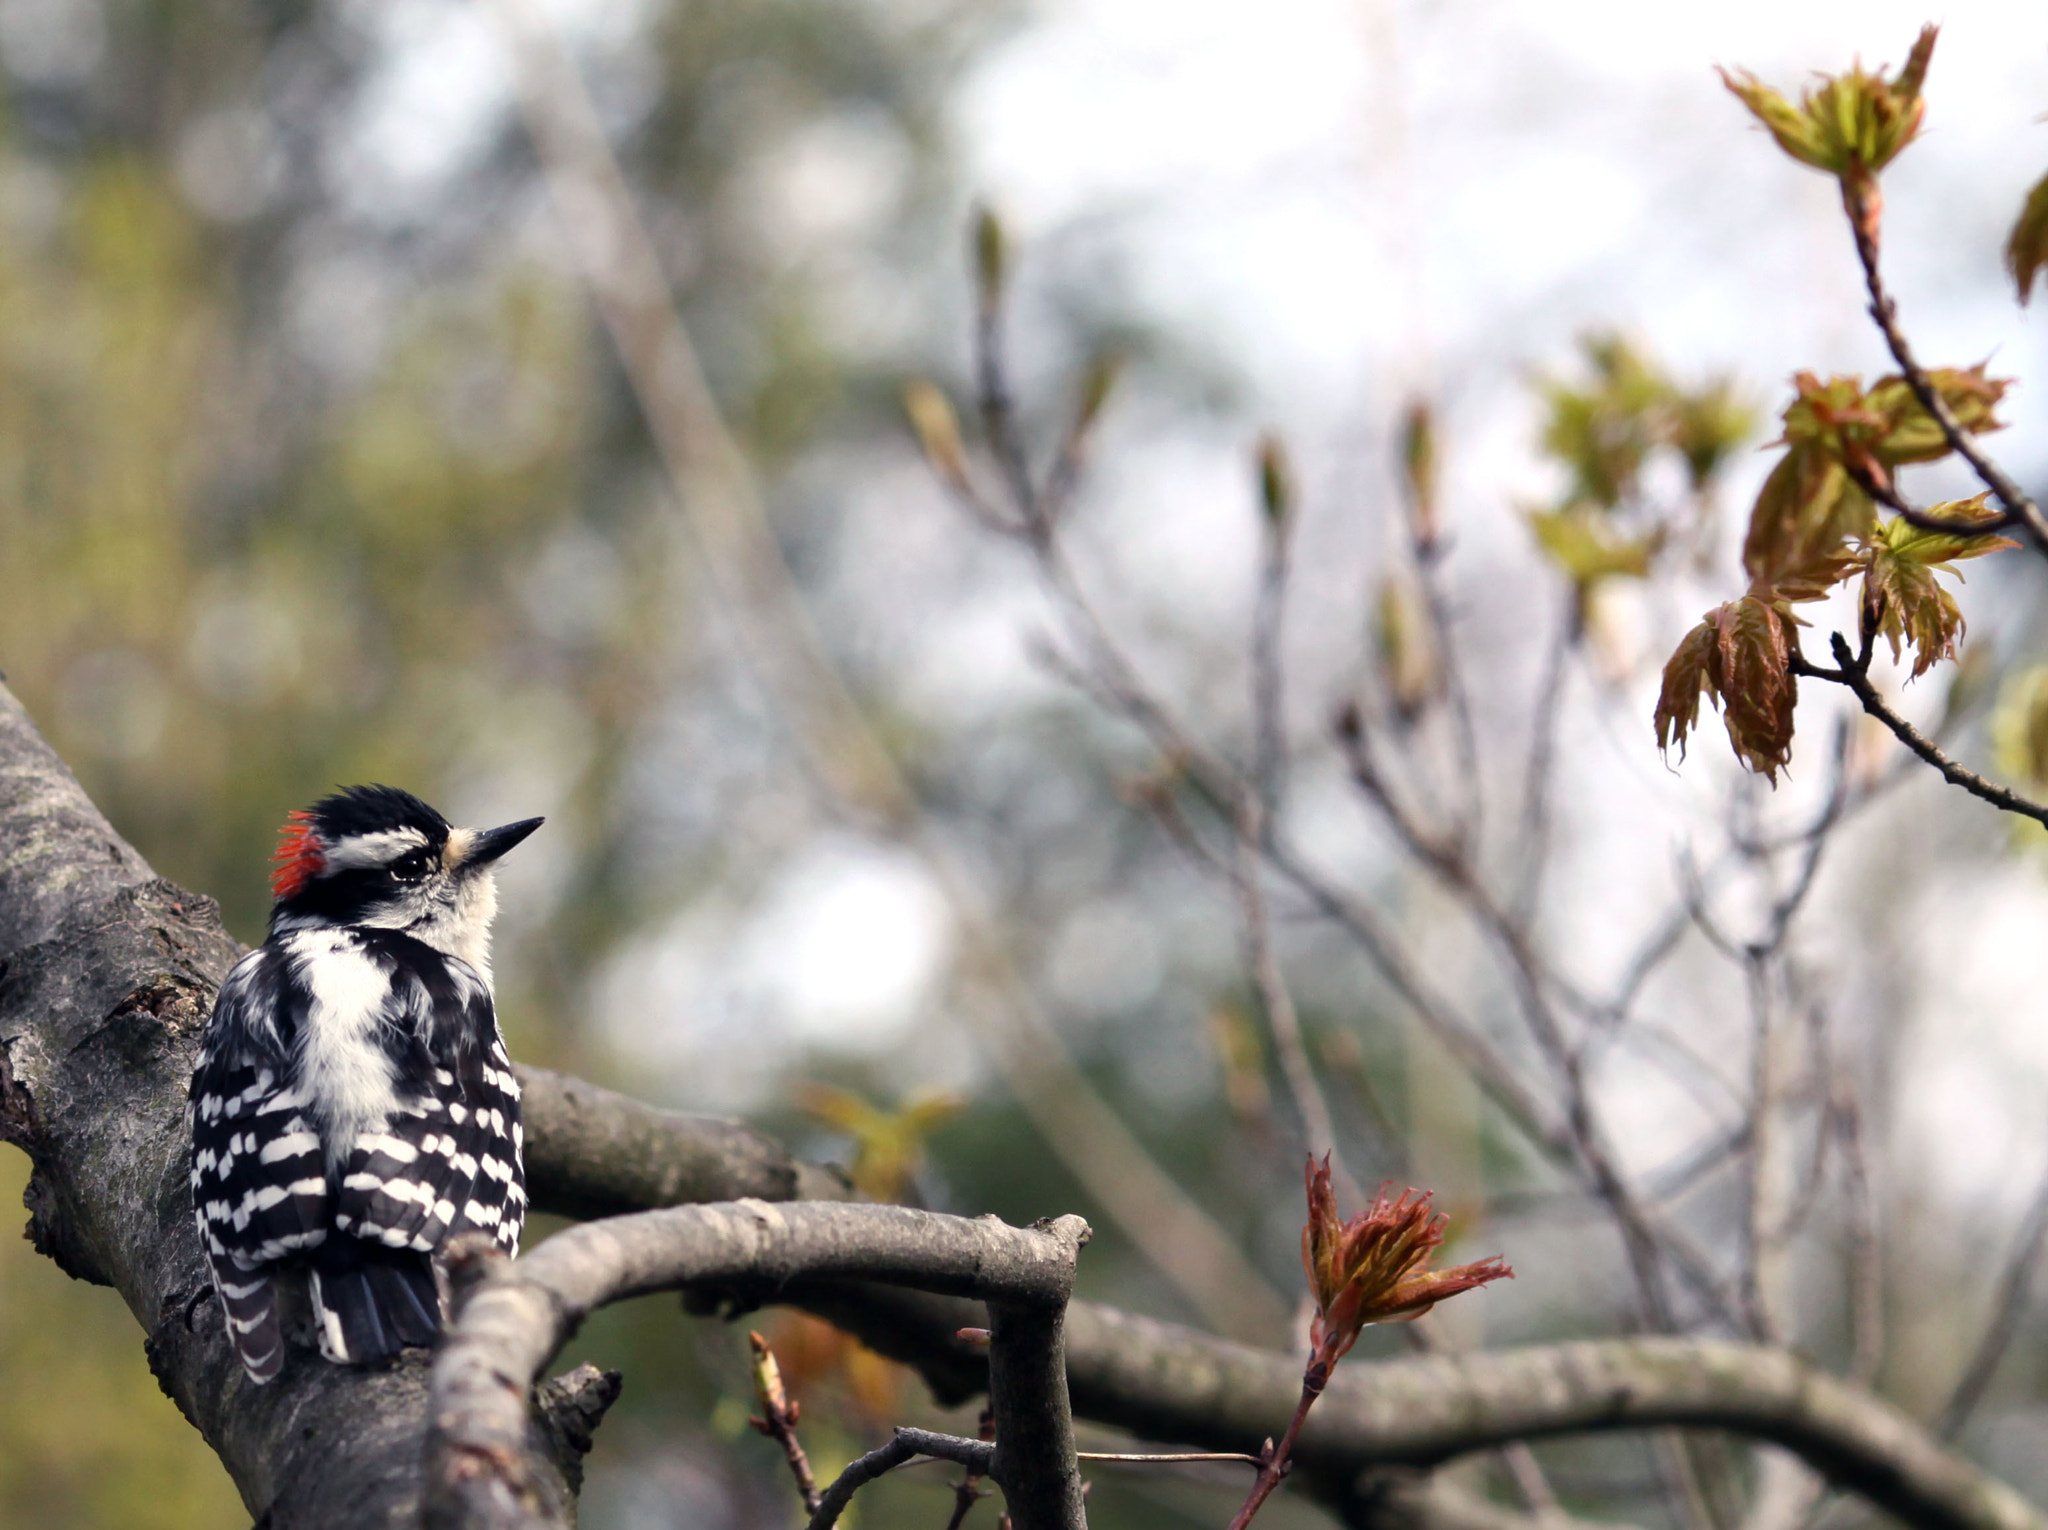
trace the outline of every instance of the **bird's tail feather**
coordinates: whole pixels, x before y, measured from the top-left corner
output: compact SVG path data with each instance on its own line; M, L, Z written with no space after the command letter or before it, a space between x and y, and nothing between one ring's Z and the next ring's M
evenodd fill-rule
M429 1255L412 1249L391 1249L351 1238L330 1236L315 1258L311 1274L310 1293L322 1353L331 1362L362 1365L379 1363L396 1355L403 1347L433 1345L441 1329L439 1298Z
M242 1271L228 1264L214 1266L214 1282L227 1319L229 1334L250 1377L260 1385L274 1379L282 1367L285 1347L279 1317L274 1277L262 1269Z

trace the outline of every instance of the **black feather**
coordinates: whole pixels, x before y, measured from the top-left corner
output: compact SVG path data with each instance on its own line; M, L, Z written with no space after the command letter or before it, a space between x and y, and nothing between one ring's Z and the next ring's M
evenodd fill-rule
M379 1364L397 1355L403 1347L432 1345L440 1329L439 1295L429 1254L409 1249L395 1249L339 1236L322 1245L312 1258L311 1300L322 1352L332 1362L362 1365Z

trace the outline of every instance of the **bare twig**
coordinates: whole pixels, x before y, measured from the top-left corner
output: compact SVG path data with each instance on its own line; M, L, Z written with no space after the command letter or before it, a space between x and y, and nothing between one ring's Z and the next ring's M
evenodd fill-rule
M965 1471L960 1481L954 1484L955 1501L945 1530L959 1530L974 1507L986 1494L979 1485L985 1473L970 1466ZM992 1409L984 1407L979 1417L978 1437L981 1441L992 1443L994 1436L994 1415Z
M1876 1198L1872 1189L1865 1146L1860 1101L1844 1070L1838 1069L1835 1106L1847 1193L1847 1245L1844 1258L1848 1273L1851 1350L1846 1375L1851 1384L1866 1386L1875 1380L1881 1367L1885 1348L1884 1309L1884 1274Z
M1484 808L1484 791L1473 715L1453 635L1453 622L1441 568L1451 549L1448 542L1417 521L1413 544L1419 584L1431 631L1431 642L1440 664L1450 717L1454 752L1464 799L1455 835L1467 845L1476 847L1481 837Z
M1261 524L1261 563L1250 638L1251 711L1253 724L1252 788L1265 815L1277 814L1288 760L1284 727L1285 672L1282 653L1293 529L1296 516L1292 487L1277 442L1268 440L1263 446L1262 475L1265 479Z
M1867 713L1881 721L1907 748L1937 770L1947 781L2000 809L2048 826L2048 808L2033 802L1963 767L1887 703L1868 677L1868 650L1860 659L1840 633L1831 634L1831 645L1839 667L1831 669L1814 665L1795 650L1788 666L1795 675L1843 685L1853 692Z
M1531 721L1531 742L1524 773L1518 852L1519 860L1517 884L1510 905L1517 923L1528 924L1541 888L1548 853L1551 824L1550 798L1557 734L1569 659L1582 633L1581 601L1576 591L1568 602L1566 615L1550 643Z
M1962 1430L1982 1399L2008 1349L2014 1331L2025 1308L2044 1241L2048 1241L2048 1176L2044 1176L2032 1199L1995 1286L1989 1316L1969 1360L1938 1417L1935 1430L1943 1439L1952 1439Z
M1237 851L1234 872L1247 960L1270 1033L1312 1157L1328 1157L1346 1198L1359 1199L1359 1188L1346 1169L1335 1145L1332 1119L1303 1040L1298 1015L1273 949L1262 880L1263 872L1258 847L1263 838L1264 806L1255 789L1247 788L1240 802L1236 828Z
M1293 1449L1310 1409L1322 1391L1322 1386L1305 1381L1295 1410L1277 1444L1269 1438L1264 1444L1259 1459L1259 1473L1247 1498L1229 1524L1228 1530L1244 1530L1290 1470Z
M979 403L984 429L1016 510L1028 534L1038 539L1050 532L1018 428L1005 358L1004 299L1007 280L1005 234L993 211L984 207L976 217L976 378Z
M924 861L952 905L968 967L989 998L965 1007L1040 1137L1106 1213L1217 1330L1262 1338L1284 1328L1285 1308L1232 1239L1157 1164L1088 1080L1036 1002L971 881L927 823L901 767L873 730L817 634L780 550L744 456L726 426L670 294L658 257L582 81L534 0L497 0L517 61L522 106L597 312L617 349L668 475L706 554L712 581L817 779L837 801L901 842ZM983 400L1013 446L1006 393ZM1000 342L999 325L981 338Z
M920 1456L959 1462L975 1475L988 1475L996 1448L990 1443L899 1426L888 1442L852 1461L825 1491L808 1522L807 1530L832 1530L859 1488Z
M1881 276L1875 209L1861 183L1845 177L1843 184L1844 200L1870 300L1869 312L1919 403L1937 423L1952 449L1968 463L1981 481L1996 494L2009 516L2026 530L2037 549L2048 555L2048 520L2036 503L1986 454L1974 436L1965 429L1917 359L1899 323L1896 306ZM1936 528L1964 534L1991 534L2011 523L2001 519L1961 528L1946 526Z
M763 1412L749 1421L758 1432L776 1441L782 1449L806 1513L815 1514L820 1506L820 1494L806 1454L795 1432L801 1409L795 1400L788 1398L772 1348L760 1333L748 1332L757 1397Z
M1743 1293L1752 1330L1774 1344L1784 1342L1773 1299L1783 1248L1775 1230L1780 1222L1778 1122L1784 1080L1769 968L1770 951L1752 946L1743 965L1752 1018L1752 1086L1748 1122L1747 1218L1745 1223Z

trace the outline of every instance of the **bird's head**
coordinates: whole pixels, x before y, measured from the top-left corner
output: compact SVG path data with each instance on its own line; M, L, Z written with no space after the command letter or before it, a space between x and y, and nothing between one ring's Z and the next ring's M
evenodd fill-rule
M368 927L398 930L469 963L489 978L489 926L497 908L493 863L541 825L540 817L482 830L455 827L423 800L396 788L377 785L346 788L287 816L274 862L272 932L320 927Z

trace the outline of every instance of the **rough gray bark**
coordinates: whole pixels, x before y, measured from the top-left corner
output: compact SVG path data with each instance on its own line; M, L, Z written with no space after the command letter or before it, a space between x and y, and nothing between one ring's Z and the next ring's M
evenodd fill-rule
M425 1423L424 1358L380 1374L349 1373L300 1359L267 1389L252 1386L233 1357L208 1286L190 1208L183 1102L194 1055L218 980L239 953L212 904L161 880L116 835L0 686L0 1133L31 1156L30 1235L68 1274L116 1288L143 1328L150 1363L162 1386L222 1458L253 1513L271 1527L406 1525L416 1500L418 1445Z
M683 1204L758 1198L771 1201L847 1199L851 1187L834 1171L796 1162L779 1142L741 1123L662 1110L570 1076L521 1065L517 1070L522 1081L528 1190L535 1204L559 1215L588 1219Z
M225 1344L189 1214L183 1099L197 1040L217 982L237 953L212 903L161 881L112 830L0 685L0 1136L31 1155L31 1237L70 1274L117 1288L142 1327L158 1380L219 1454L254 1514L272 1530L414 1524L417 1518L427 1413L424 1357L369 1375L298 1355L270 1388L250 1387ZM1428 1465L1508 1440L1569 1431L1674 1425L1724 1429L1781 1444L1841 1486L1927 1530L2048 1530L2042 1514L1889 1407L1771 1350L1678 1340L1639 1339L1344 1368L1311 1418L1298 1455L1322 1479L1347 1485L1368 1468ZM830 1177L804 1173L772 1143L743 1128L651 1111L579 1082L529 1070L530 1152L539 1208L581 1214L670 1198L838 1194ZM1078 1302L1065 1322L1069 1380L1076 1413L1156 1438L1242 1450L1281 1428L1297 1394L1299 1361ZM953 1336L979 1309L916 1293L806 1281L783 1293L921 1369L942 1397L959 1398L987 1385L986 1360ZM563 1494L607 1391L600 1378L550 1384L524 1448L537 1479Z

